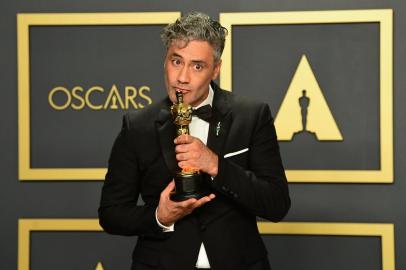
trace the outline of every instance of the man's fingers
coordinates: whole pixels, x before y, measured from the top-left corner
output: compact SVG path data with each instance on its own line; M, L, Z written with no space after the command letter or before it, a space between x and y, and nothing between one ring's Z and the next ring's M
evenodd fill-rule
M188 149L187 148L184 144L178 144L177 146L176 144L175 151L177 153L182 153L187 152Z
M200 207L209 202L216 197L213 193L209 195L204 197L198 200L194 198L189 199L181 202L171 202L171 211L173 216L176 216L175 220L177 220L183 217L192 213L196 208Z
M199 166L200 165L195 162L189 160L187 161L180 161L178 162L178 166L183 169L184 168L190 168L198 170L200 170Z
M210 194L210 195L203 197L198 200L194 199L189 199L180 203L182 204L181 207L183 207L185 209L190 209L192 210L196 208L200 207L205 204L209 202L213 199L215 198L215 196L214 194Z
M186 209L191 208L191 207L197 200L194 198L190 198L190 199L177 203L177 207L182 209Z
M178 161L182 161L187 160L187 154L185 153L181 153L183 154L176 154L176 158Z
M194 203L194 208L200 207L205 204L209 202L216 197L215 196L214 194L210 194L210 195L204 197L200 199Z
M216 197L215 194L211 193L211 194L204 197L200 199L200 200L204 199L210 201L214 199Z
M183 134L181 135L176 138L175 137L174 143L177 144L182 144L191 143L193 141L193 137L187 134Z
M162 192L162 194L165 194L165 196L170 194L175 188L175 183L173 179Z

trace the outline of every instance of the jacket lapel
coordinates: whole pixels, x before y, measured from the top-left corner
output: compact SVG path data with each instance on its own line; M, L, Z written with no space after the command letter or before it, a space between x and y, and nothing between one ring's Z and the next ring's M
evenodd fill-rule
M162 153L166 164L170 172L174 172L178 168L175 153L175 146L173 142L176 136L176 132L175 127L172 121L171 116L169 109L171 104L168 98L164 103L159 113L158 119L156 121L156 127L158 134Z
M211 85L214 90L213 106L213 116L210 122L208 138L207 142L207 146L214 152L221 157L223 154L224 146L229 132L232 121L232 118L230 108L230 104L228 99L228 95L214 84Z

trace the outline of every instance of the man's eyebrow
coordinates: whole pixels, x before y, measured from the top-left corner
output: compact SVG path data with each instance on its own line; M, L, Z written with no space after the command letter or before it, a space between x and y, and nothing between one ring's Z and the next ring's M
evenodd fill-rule
M195 59L197 60L191 60L192 63L197 64L206 65L207 67L208 63L203 60ZM183 60L183 56L178 54L179 53L174 53L170 56L173 57L182 58Z
M195 64L207 65L207 63L205 61L201 60L192 60L191 62Z
M172 57L176 57L183 58L182 56L176 53L174 53L173 52Z

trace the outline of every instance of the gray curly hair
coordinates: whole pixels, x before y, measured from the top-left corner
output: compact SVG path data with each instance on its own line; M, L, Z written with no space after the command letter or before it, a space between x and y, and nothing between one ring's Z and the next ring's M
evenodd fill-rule
M167 49L171 46L172 42L179 40L186 42L185 47L191 40L198 40L207 41L214 48L214 59L216 62L220 61L225 43L225 38L228 32L220 23L212 19L206 14L198 12L192 12L178 19L173 23L166 26L161 33L161 39Z

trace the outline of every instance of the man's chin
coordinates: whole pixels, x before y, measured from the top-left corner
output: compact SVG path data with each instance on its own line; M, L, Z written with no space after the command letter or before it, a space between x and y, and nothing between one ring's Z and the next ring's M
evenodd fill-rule
M195 101L191 100L184 96L184 99L183 100L185 104L188 104L192 106L193 108L194 106Z

